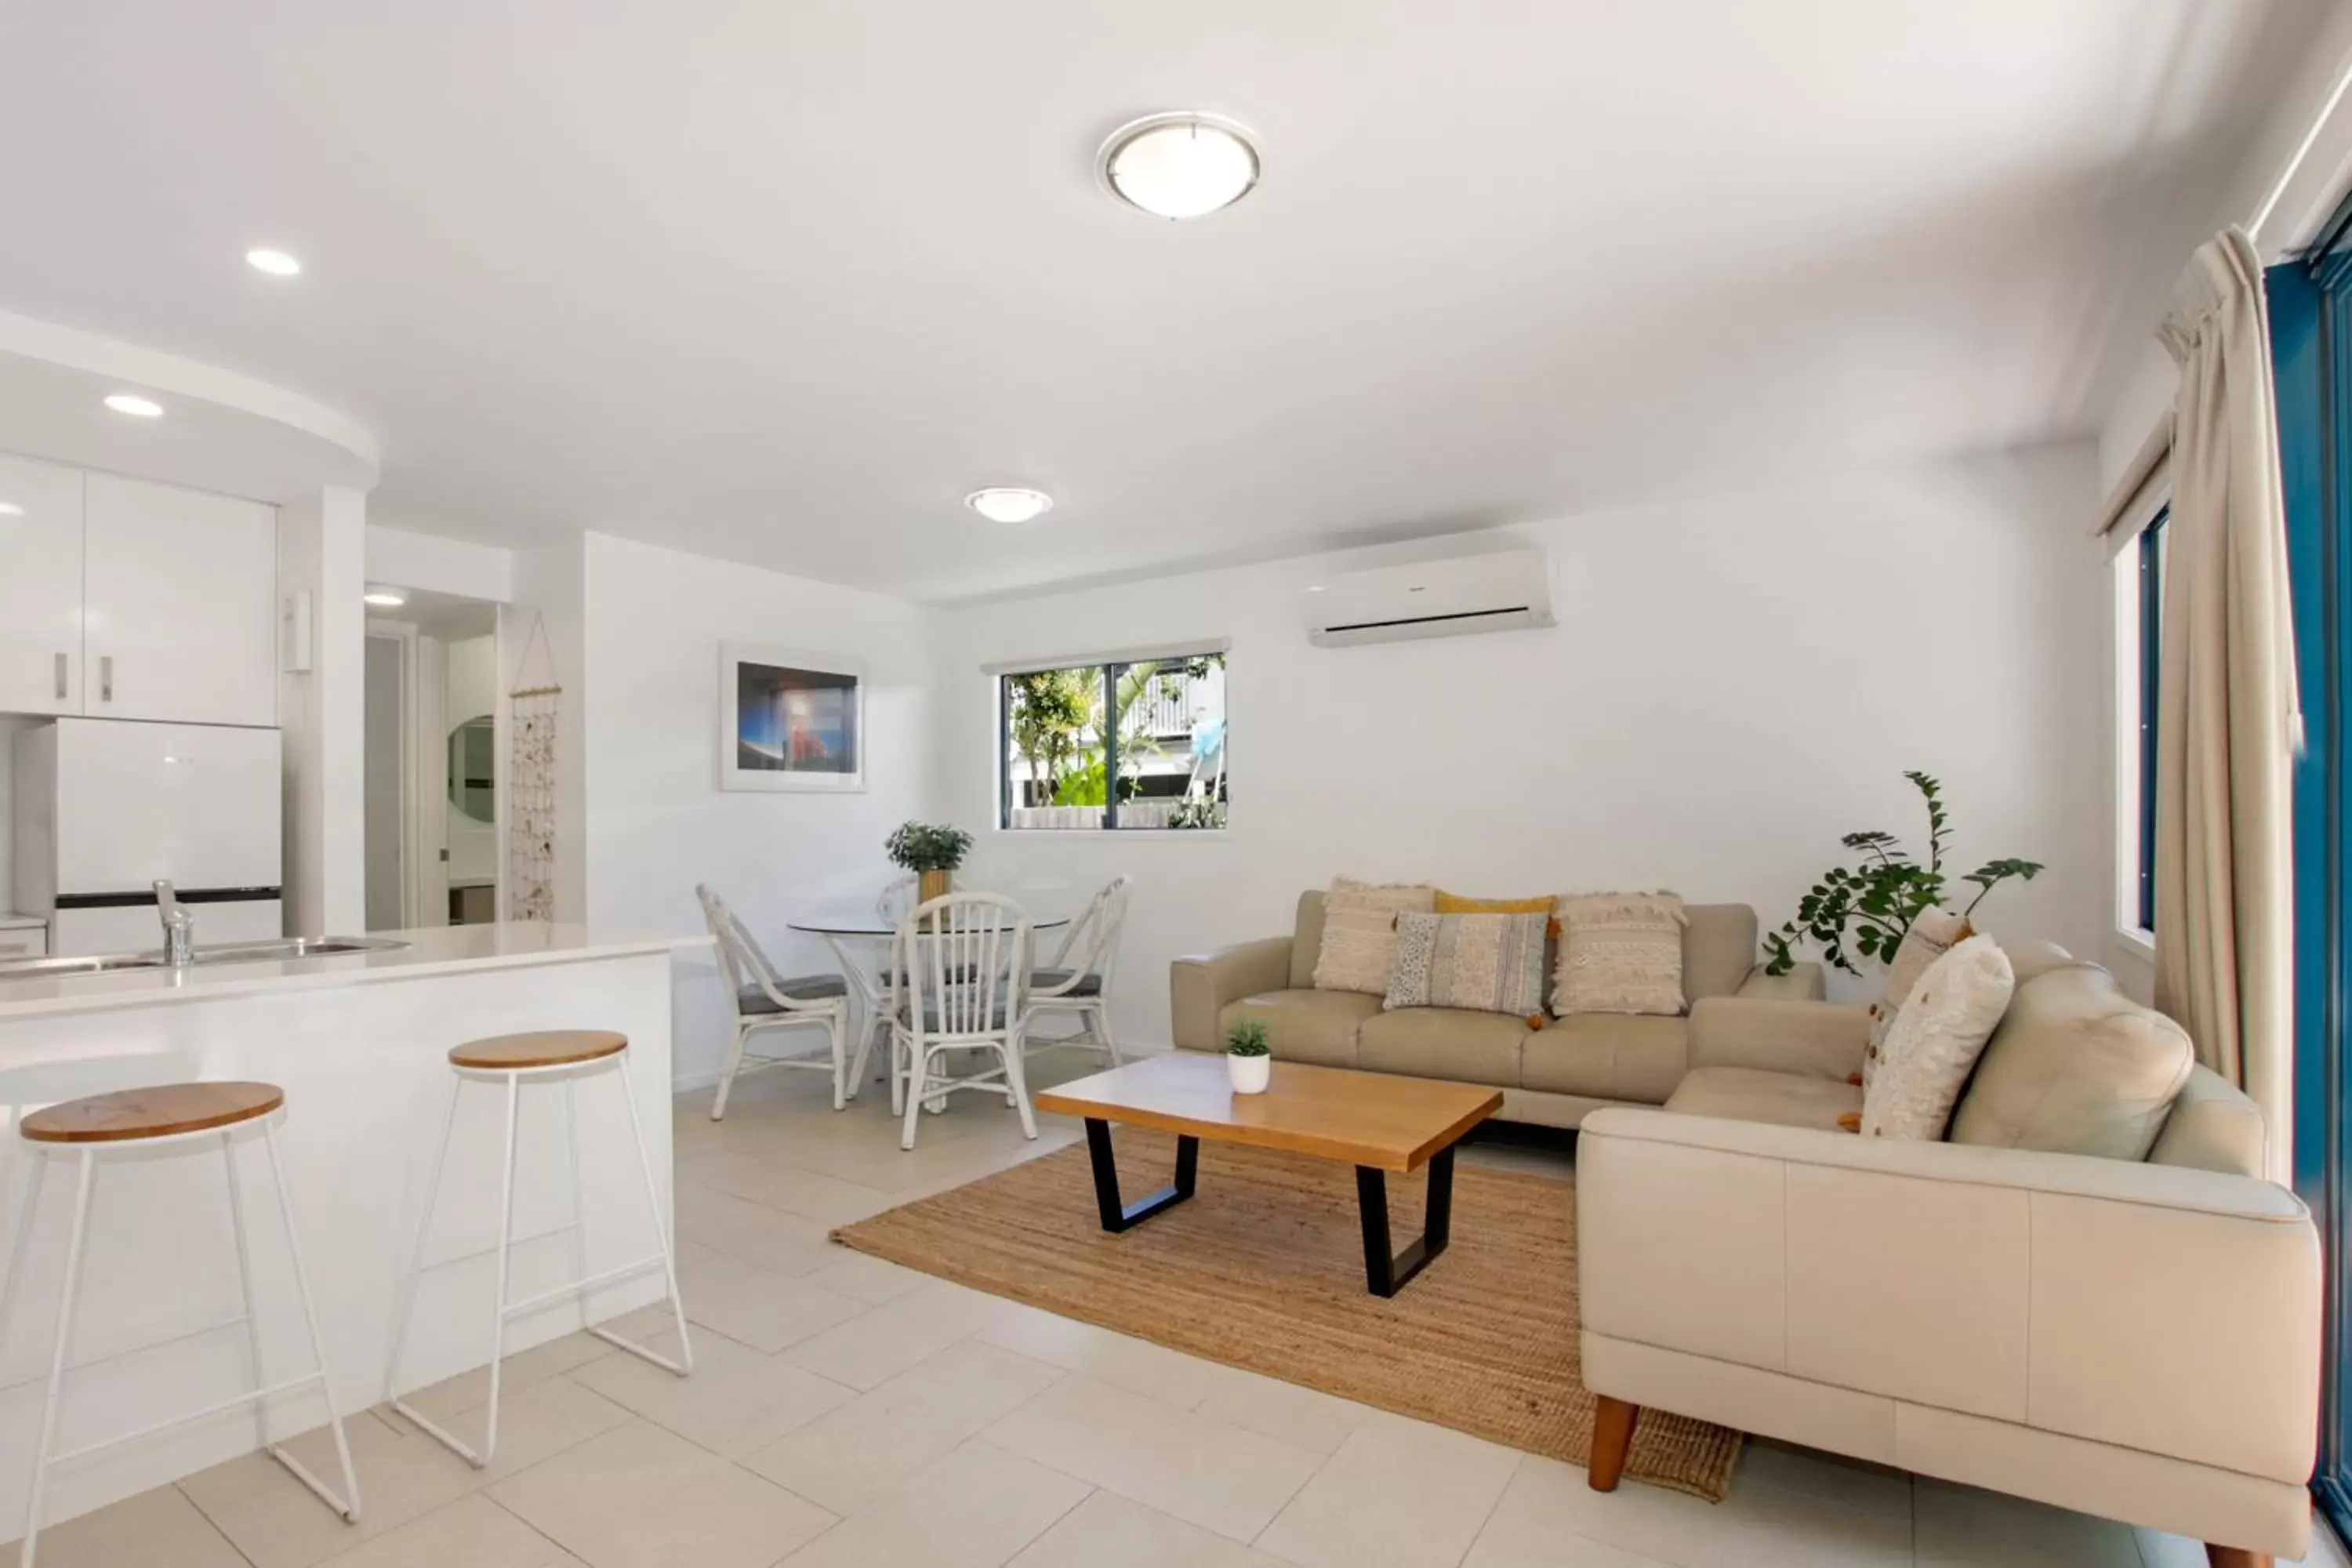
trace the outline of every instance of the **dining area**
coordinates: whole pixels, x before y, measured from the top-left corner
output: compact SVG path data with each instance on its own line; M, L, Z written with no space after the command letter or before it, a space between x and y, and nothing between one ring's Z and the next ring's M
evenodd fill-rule
M924 1117L943 1115L959 1095L999 1101L1018 1114L1024 1137L1037 1136L1026 1068L1045 1053L1084 1052L1108 1067L1123 1061L1110 1013L1130 884L1119 875L1078 900L953 885L952 869L971 843L961 830L909 823L892 835L887 846L898 870L873 897L819 901L791 909L781 923L792 938L821 946L835 960L832 971L787 974L717 886L696 887L732 1011L732 1030L709 1110L710 1120L722 1121L739 1077L791 1068L830 1075L834 1110L844 1110L869 1083L886 1083L902 1151L916 1148Z

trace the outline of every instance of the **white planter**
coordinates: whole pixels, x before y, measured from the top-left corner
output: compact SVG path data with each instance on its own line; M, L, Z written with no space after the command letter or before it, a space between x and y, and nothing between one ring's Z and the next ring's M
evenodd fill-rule
M1265 1092L1270 1084L1271 1056L1244 1057L1228 1054L1227 1060L1233 1091L1238 1094L1255 1094Z

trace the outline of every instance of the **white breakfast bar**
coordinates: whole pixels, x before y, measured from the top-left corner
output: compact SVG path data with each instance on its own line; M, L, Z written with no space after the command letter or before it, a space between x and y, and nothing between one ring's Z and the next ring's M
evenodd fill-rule
M467 1039L538 1029L614 1029L630 1037L628 1084L645 1129L666 1229L670 1224L671 953L708 939L604 940L575 925L489 924L383 934L405 944L388 951L62 976L0 977L0 1105L9 1118L0 1152L0 1225L13 1226L27 1163L13 1130L17 1115L50 1101L139 1085L204 1079L263 1079L286 1091L281 1148L339 1405L347 1417L383 1400L393 1319L439 1133L457 1084L446 1053ZM152 1350L67 1376L57 1447L75 1448L213 1405L254 1387L221 1160L183 1157L106 1167L95 1190L68 1367L160 1340ZM413 1388L488 1363L505 1099L477 1084L461 1099L435 1222L434 1259L474 1258L435 1271L420 1289L402 1379ZM41 1194L16 1321L0 1347L0 1542L19 1533L61 1283L72 1183L51 1181ZM520 1300L574 1279L568 1135L561 1097L524 1098L517 1160L512 1298ZM618 1078L583 1080L578 1098L590 1274L644 1255L655 1240ZM260 1447L249 1409L193 1425L53 1475L44 1516L51 1523ZM249 1210L267 1383L308 1371L299 1299L281 1237L265 1205ZM598 1291L586 1311L567 1301L509 1325L509 1353L660 1299L658 1274ZM272 1441L324 1422L317 1393L292 1394L268 1412Z

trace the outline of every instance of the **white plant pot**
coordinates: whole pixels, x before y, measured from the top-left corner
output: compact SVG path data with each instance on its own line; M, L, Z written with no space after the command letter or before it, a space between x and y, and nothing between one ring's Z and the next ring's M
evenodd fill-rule
M1236 1094L1255 1094L1264 1092L1269 1088L1272 1058L1268 1056L1245 1057L1228 1054L1227 1059L1232 1088Z

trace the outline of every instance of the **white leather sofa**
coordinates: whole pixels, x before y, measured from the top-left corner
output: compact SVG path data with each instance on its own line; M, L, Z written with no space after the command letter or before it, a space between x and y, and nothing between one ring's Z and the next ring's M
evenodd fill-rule
M2013 954L2021 986L1960 1106L1948 1143L1868 1140L1834 1129L1838 1111L1854 1107L1865 1024L1860 1011L1820 1003L1720 999L1693 1026L1694 1069L1664 1110L1603 1109L1584 1119L1577 1160L1583 1378L1601 1401L1591 1480L1612 1489L1642 1405L2204 1540L2215 1564L2252 1565L2307 1550L2321 1355L2319 1242L2308 1212L2292 1193L2261 1179L2262 1118L2242 1093L2186 1059L2177 1026L2125 1000L2105 971L2044 948Z

